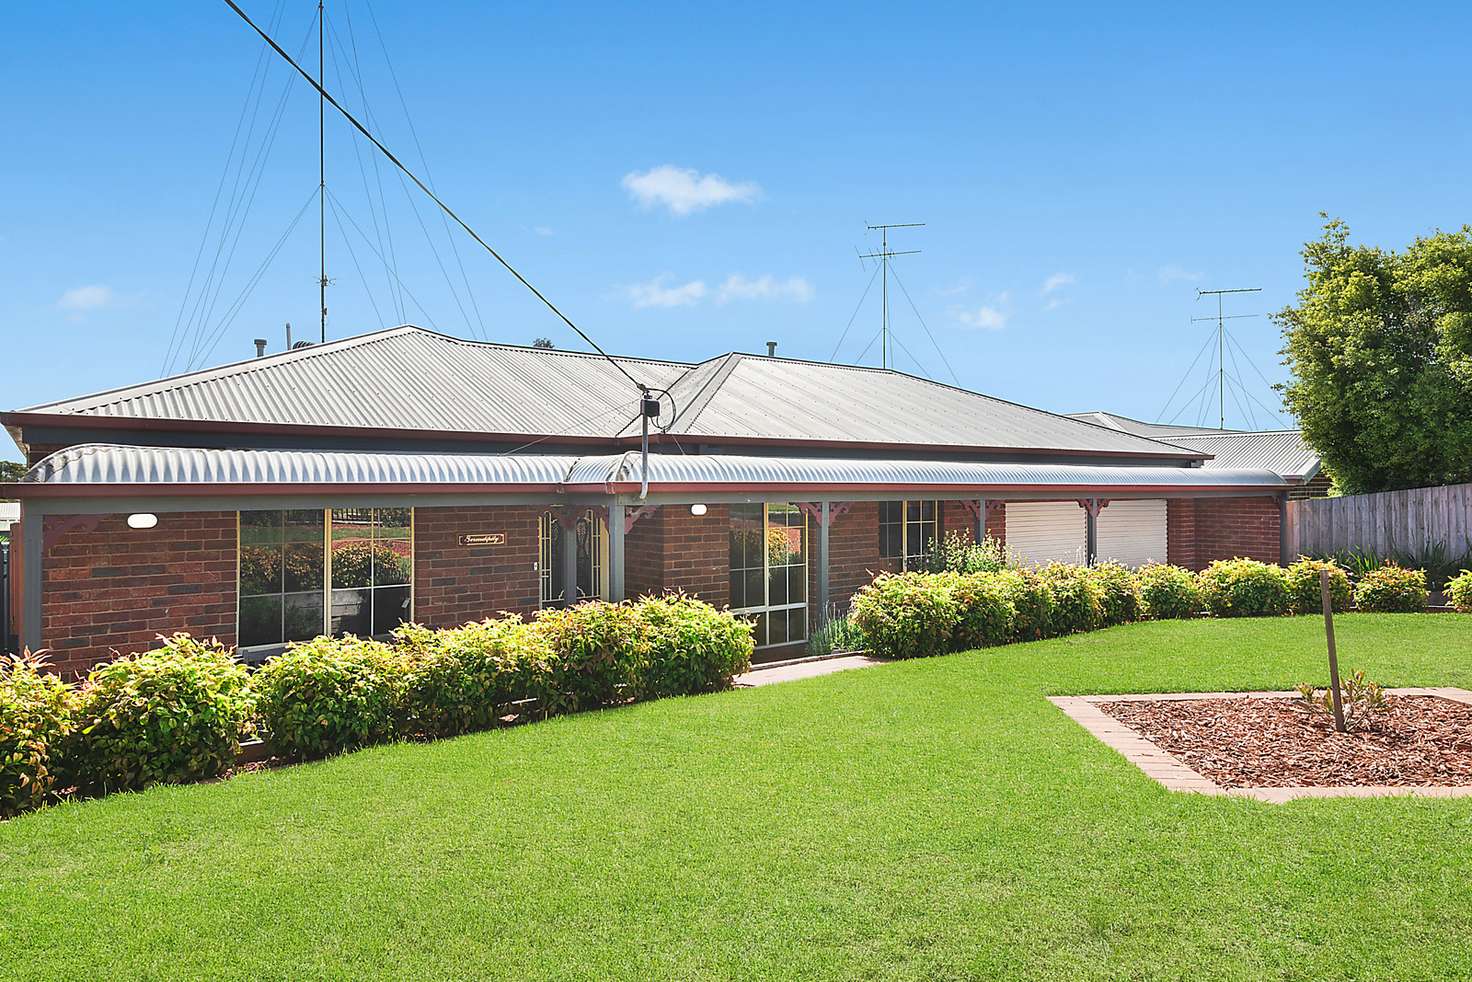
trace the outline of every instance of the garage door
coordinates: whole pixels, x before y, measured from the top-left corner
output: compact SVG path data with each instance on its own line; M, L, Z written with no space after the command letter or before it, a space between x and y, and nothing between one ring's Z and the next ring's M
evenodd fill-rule
M1086 539L1086 514L1075 501L1060 502L1008 502L1005 507L1006 529L1006 544L1011 554L1024 564L1034 564L1054 562L1083 563L1085 559Z
M1165 562L1167 558L1167 509L1165 499L1112 501L1100 511L1097 526L1097 557L1099 561L1114 561L1132 567L1138 567L1150 562Z

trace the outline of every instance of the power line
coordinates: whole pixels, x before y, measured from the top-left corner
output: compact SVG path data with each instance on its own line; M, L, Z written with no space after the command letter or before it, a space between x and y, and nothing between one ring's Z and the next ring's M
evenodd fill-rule
M359 121L316 81L268 34L255 24L234 0L223 0L229 7L305 80L319 93L320 98L330 104L447 215L564 323L643 393L649 393L649 387L640 382L578 326L444 202Z

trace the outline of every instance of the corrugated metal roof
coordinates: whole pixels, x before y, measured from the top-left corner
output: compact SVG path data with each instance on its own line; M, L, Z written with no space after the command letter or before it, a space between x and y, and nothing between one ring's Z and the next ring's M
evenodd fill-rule
M1174 424L1151 423L1109 412L1095 411L1091 412L1067 414L1070 418L1153 439L1174 442L1170 438L1181 435L1192 434L1212 434L1244 432L1250 431L1224 430L1214 427L1203 427Z
M405 453L257 449L235 450L85 444L58 451L31 468L19 487L75 488L92 485L123 485L158 488L173 486L272 486L286 493L301 485L400 485L411 491L418 485L556 485L595 486L637 483L641 477L640 454L588 455ZM1274 488L1285 484L1277 474L1267 470L890 460L802 459L748 456L651 454L650 485L806 485L838 487L852 485L907 485L972 487L1149 488Z
M637 393L616 368L598 355L465 341L413 327L401 327L154 382L26 409L22 413L136 419L429 431L446 433L609 438L638 432ZM670 390L681 412L671 432L678 437L969 447L1190 458L1195 452L892 371L731 353L696 365L655 360L617 359L633 376L653 388Z
M412 327L400 327L136 386L27 409L22 412L134 418L425 430L461 433L556 434L599 437L616 433L637 415L637 391L608 361L594 354L469 342ZM653 387L668 387L688 372L686 364L636 359L618 359L633 375Z
M671 432L684 437L723 437L1019 449L1047 449L1118 454L1168 455L1170 449L1150 440L898 372L879 369L738 354L726 356L698 395L692 394Z
M1170 437L1170 442L1214 454L1213 459L1206 461L1204 467L1208 470L1239 468L1260 468L1269 469L1286 477L1306 481L1317 475L1321 462L1319 454L1307 444L1300 430L1267 431L1183 435Z

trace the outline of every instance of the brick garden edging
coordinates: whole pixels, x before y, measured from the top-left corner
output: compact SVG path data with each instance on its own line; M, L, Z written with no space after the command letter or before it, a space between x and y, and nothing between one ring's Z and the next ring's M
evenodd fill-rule
M1124 757L1167 790L1244 797L1271 803L1282 803L1303 798L1408 796L1445 798L1472 797L1472 786L1329 786L1225 788L1191 768L1119 720L1098 709L1100 703L1138 701L1186 701L1235 698L1276 699L1297 697L1294 692L1237 692L1169 693L1047 697L1050 701L1092 735ZM1411 697L1436 697L1472 706L1472 691L1454 687L1405 687L1386 689L1386 694Z

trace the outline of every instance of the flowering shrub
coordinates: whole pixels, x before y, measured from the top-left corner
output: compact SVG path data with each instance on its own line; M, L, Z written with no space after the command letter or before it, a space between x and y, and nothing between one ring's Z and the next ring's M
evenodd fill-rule
M1321 571L1328 570L1330 574L1331 605L1334 612L1347 611L1354 597L1347 572L1335 562L1302 557L1287 568L1286 573L1292 597L1291 603L1294 613L1307 614L1322 612L1322 600Z
M1239 558L1213 562L1198 578L1204 602L1212 614L1219 617L1280 615L1289 612L1292 597L1286 572L1280 567L1248 559Z
M1153 619L1171 619L1195 617L1201 612L1204 606L1196 575L1186 569L1176 566L1160 564L1152 564L1144 567L1137 574L1139 584L1143 615Z
M953 529L929 551L925 559L927 571L934 572L973 573L986 572L996 572L1008 568L1011 564L1006 546L988 535L979 543L974 542L970 534Z
M273 753L297 759L321 757L388 740L395 735L406 674L406 662L384 643L348 635L341 638L322 637L288 646L284 653L266 662L250 680L261 734Z
M1099 590L1102 609L1102 623L1107 626L1131 622L1140 619L1142 605L1139 580L1133 571L1117 563L1104 562L1088 570L1087 575Z
M1445 590L1448 601L1455 611L1466 613L1472 613L1472 571L1463 570L1459 575L1448 580Z
M1363 611L1394 612L1419 612L1425 609L1428 599L1426 576L1423 570L1411 570L1392 564L1385 564L1365 574L1355 586L1355 598L1357 606Z
M242 731L251 709L247 672L217 640L198 641L185 633L163 638L154 650L99 665L91 671L74 699L74 724L67 747L66 764L69 776L83 791L102 792L142 788L155 783L178 783L217 776L234 764Z
M70 711L67 688L57 677L46 672L43 658L28 654L0 659L0 817L7 817L50 801L57 787L57 763L70 727Z
M912 573L882 575L853 595L850 614L867 636L874 654L892 658L918 657L942 653L947 650L959 620L960 611L946 577Z

